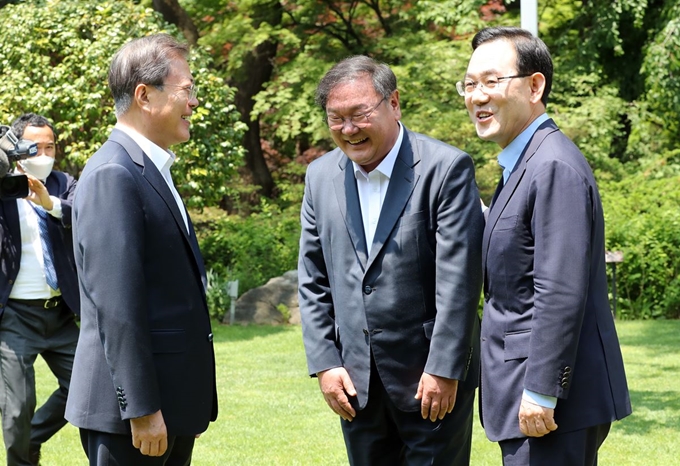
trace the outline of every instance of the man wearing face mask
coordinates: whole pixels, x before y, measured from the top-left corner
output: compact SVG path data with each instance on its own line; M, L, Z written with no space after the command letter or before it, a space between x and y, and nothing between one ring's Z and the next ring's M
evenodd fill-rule
M37 144L38 152L36 156L17 162L16 172L28 175L29 195L23 199L0 199L0 341L0 409L8 465L38 465L41 445L65 425L64 412L79 330L74 320L80 306L71 230L71 208L76 182L70 175L52 169L56 151L54 127L45 117L28 112L16 119L11 126L16 137L31 140ZM40 408L36 410L34 363L38 355L42 356L57 379L59 386Z

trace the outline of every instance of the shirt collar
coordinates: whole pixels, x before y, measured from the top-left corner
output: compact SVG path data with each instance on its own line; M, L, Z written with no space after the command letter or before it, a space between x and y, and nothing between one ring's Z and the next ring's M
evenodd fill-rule
M539 116L503 150L501 152L497 157L499 165L504 168L503 172L504 180L505 182L513 170L522 153L535 132L542 123L549 119L548 114L544 113Z
M395 162L403 140L403 127L399 121L399 135L394 145L387 155L375 169L389 179L393 170ZM366 179L368 179L368 173L359 165L353 161L352 162L356 179L360 175Z
M122 131L132 138L135 142L149 158L161 173L169 172L170 167L174 162L176 158L175 154L171 151L163 149L134 129L128 126L117 123L114 128Z

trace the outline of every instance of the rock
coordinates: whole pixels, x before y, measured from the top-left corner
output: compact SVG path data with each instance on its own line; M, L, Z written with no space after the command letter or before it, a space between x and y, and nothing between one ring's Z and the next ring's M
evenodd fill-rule
M298 295L298 289L297 271L287 271L283 276L270 279L265 285L250 290L245 293L236 301L235 310L235 323L247 324L251 323L260 324L300 324L300 317ZM229 324L229 312L224 316L223 323Z

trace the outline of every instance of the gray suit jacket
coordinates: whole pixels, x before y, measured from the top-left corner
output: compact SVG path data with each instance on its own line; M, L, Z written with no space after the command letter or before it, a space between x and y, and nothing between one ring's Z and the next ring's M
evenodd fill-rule
M304 341L310 375L341 365L346 368L356 388L359 409L367 404L372 352L381 379L391 399L401 411L418 411L421 402L414 399L422 372L462 381L461 388L475 389L478 381L478 317L476 312L481 288L481 240L483 221L471 158L462 151L441 142L405 129L403 141L397 157L378 223L370 256L367 252L360 205L352 163L338 148L309 164L301 216L302 226L299 265L299 292Z
M482 375L481 398L482 421L488 437L493 441L524 437L519 429L517 416L523 389L559 398L554 416L560 432L566 432L610 422L628 415L631 409L621 353L609 304L604 254L604 219L598 190L590 167L578 148L560 131L551 119L538 128L504 187L498 191L489 211L483 240L484 288L485 303L482 324Z
M75 252L81 296L81 330L75 358L65 416L68 421L80 428L129 435L129 419L151 414L161 409L169 435L194 435L204 431L217 414L214 358L211 327L204 289L205 272L193 229L189 235L172 193L157 168L129 136L115 129L109 139L89 160L79 181L74 200L73 221Z

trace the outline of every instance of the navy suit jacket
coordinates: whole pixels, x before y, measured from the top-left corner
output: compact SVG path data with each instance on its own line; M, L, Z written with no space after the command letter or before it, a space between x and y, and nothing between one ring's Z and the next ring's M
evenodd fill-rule
M73 244L71 227L72 219L71 213L72 201L76 186L76 180L68 174L53 170L46 180L45 185L50 195L57 197L61 200L62 208L62 218L58 219L48 214L48 230L53 249L54 263L61 293L66 304L72 312L79 314L80 310L79 294L75 262L73 252ZM17 199L0 200L0 242L2 246L0 253L0 317L6 304L19 271L21 258L21 235Z
M497 193L490 207L483 242L484 295L485 299L482 327L482 368L481 405L482 421L488 437L493 441L524 437L518 426L518 413L523 389L558 398L555 414L558 432L566 432L610 422L630 414L631 408L620 348L609 303L605 262L604 219L598 190L590 167L578 148L560 131L551 119L538 128L506 183Z
M303 336L310 375L342 365L347 370L357 391L357 406L362 409L367 404L372 353L377 370L391 400L402 411L419 411L421 401L414 399L422 372L461 381L459 387L472 390L477 386L479 370L479 321L477 311L481 287L481 240L483 221L472 161L469 155L451 146L404 128L404 136L389 183L370 254L367 250L360 205L352 161L338 148L311 163L308 168L301 216L302 228L299 264L299 291Z
M130 434L129 419L149 415L161 409L169 435L194 435L205 431L217 414L214 355L210 320L205 295L205 272L193 229L188 233L175 199L158 169L129 136L115 129L109 139L89 160L80 178L74 201L74 239L81 294L81 331L76 352L65 418L77 427L103 432Z

